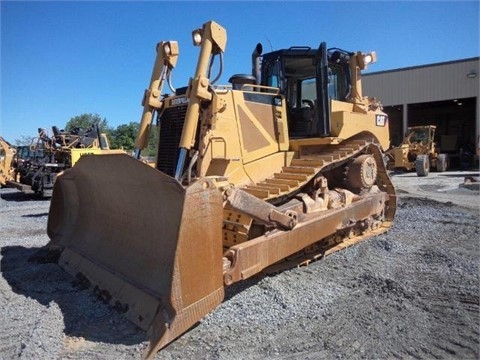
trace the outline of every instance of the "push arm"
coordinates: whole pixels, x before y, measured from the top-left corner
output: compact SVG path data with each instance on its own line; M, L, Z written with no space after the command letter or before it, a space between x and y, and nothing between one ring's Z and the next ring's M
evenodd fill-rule
M178 43L174 41L159 42L156 49L157 53L151 77L149 88L145 90L144 96L142 101L143 109L139 130L135 142L135 157L139 158L141 150L147 147L149 134L154 112L160 110L163 101L160 98L165 79L168 78L170 71L175 67L178 57Z

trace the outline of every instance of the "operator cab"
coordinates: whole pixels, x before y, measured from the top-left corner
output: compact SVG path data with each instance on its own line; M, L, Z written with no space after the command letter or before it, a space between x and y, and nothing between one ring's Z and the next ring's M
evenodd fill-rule
M306 47L292 47L288 49L280 50L262 55L261 76L261 84L267 86L278 87L287 100L287 111L289 122L289 133L291 138L300 137L330 136L330 100L347 101L351 91L351 80L348 62L349 58L348 53L337 49L326 50L326 46L323 42L317 50Z

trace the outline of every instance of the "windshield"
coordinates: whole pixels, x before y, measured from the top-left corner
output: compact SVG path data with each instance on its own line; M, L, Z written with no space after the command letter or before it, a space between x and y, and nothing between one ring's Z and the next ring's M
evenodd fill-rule
M289 107L298 107L305 106L306 100L314 103L317 98L316 90L317 74L316 64L314 56L285 56L282 63L280 58L263 64L264 77L264 84L268 86L278 87L282 93L286 96ZM347 81L343 67L334 63L329 63L328 91L329 98L335 100L343 101L348 95Z

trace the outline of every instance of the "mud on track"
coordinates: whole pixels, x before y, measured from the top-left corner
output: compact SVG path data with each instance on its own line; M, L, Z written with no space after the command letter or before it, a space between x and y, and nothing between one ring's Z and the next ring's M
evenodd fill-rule
M479 261L480 255L478 210L404 195L400 199L396 220L392 230L306 267L292 269L270 277L256 278L229 288L225 302L195 327L157 355L157 359L289 359L414 358L479 359ZM49 241L45 233L49 201L31 199L13 190L1 189L0 194L0 267L0 359L137 359L146 344L146 335L118 313L100 301L89 291L82 288L56 264L32 262L28 259Z

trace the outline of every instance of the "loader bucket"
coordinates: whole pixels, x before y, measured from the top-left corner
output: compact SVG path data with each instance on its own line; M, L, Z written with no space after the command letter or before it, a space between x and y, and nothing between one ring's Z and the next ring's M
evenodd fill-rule
M222 201L221 194L208 179L202 179L187 188L182 187L176 180L128 155L83 156L76 165L57 178L50 206L47 231L50 238L49 248L62 250L59 261L60 265L79 280L91 286L100 297L118 309L126 312L128 318L147 332L150 339L150 346L145 350L144 357L148 358L186 331L220 303L224 295L222 268Z

